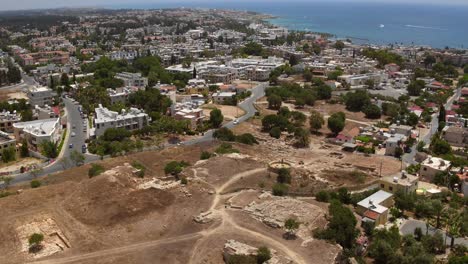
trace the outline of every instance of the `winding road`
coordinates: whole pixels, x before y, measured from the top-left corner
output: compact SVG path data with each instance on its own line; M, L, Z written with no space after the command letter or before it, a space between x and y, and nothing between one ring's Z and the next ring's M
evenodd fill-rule
M63 146L63 152L55 162L45 167L36 176L28 172L14 176L11 184L13 185L32 180L35 176L39 177L59 172L77 166L69 161L70 153L74 150L81 152L81 147L84 143L86 138L83 132L83 120L77 106L69 98L63 98L68 118L68 130L67 137ZM255 115L256 111L254 104L257 100L265 95L265 88L268 87L268 83L261 83L252 89L252 95L237 105L244 110L245 114L238 118L238 123L244 122ZM182 142L180 142L180 145L195 145L201 143L213 141L213 134L214 130L209 130L201 137ZM91 163L99 160L100 158L95 155L85 154L86 159L84 163ZM237 125L232 121L222 126L231 129ZM175 144L166 144L165 147L175 146ZM72 130L77 135L71 137ZM73 148L69 149L69 144L73 144ZM76 128L72 128L74 124Z

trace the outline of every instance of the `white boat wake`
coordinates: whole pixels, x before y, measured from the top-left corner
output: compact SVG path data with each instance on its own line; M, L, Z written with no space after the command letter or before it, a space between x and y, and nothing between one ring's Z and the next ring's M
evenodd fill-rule
M414 28L425 29L440 30L446 30L446 29L435 27L425 26L415 25L411 25L407 24L409 25L405 25L405 27Z

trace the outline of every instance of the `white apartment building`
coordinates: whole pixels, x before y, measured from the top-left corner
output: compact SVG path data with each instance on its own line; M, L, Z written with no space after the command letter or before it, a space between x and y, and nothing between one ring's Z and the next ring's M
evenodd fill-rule
M127 113L124 109L121 114L115 111L111 111L100 104L98 108L95 109L94 130L94 135L97 137L102 136L108 128L123 128L129 130L133 130L140 129L149 124L150 119L148 115L141 110L135 108L131 108Z
M375 73L362 74L352 75L343 75L338 77L338 80L346 83L352 86L361 86L366 84L366 81L370 80L374 81L375 84L378 84L384 81L388 81L388 74L384 72L377 72Z
M45 87L37 87L33 86L35 87L30 87L27 92L27 94L29 101L30 105L34 107L35 105L42 106L40 107L47 105L52 105L55 94L52 89Z
M124 81L124 86L133 87L145 88L148 84L148 78L144 77L143 78L141 73L134 73L124 72L120 73L117 73L115 77L116 78Z
M60 118L53 118L51 119L47 119L24 122L17 123L13 125L14 129L14 133L15 139L19 142L26 139L30 148L34 150L38 150L39 146L43 141L47 141L56 142L60 140L61 133L60 124Z

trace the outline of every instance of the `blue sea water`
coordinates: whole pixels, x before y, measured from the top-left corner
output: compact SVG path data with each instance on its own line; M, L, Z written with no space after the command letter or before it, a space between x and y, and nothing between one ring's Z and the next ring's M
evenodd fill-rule
M426 45L439 48L443 48L447 46L455 48L468 48L468 6L411 4L336 2L326 2L326 0L309 2L297 2L291 1L265 3L265 2L222 1L204 2L178 2L161 4L138 4L114 6L116 8L153 8L186 7L217 8L255 11L274 15L278 18L270 20L271 23L291 29L330 33L339 38L354 38L354 41L377 44L385 44L396 43Z

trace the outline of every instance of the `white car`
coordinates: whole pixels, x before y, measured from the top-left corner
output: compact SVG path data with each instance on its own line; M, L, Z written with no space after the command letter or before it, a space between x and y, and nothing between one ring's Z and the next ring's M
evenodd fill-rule
M239 123L238 119L235 119L233 122L233 124L237 125Z
M73 131L71 134L72 137L75 137L76 135L75 131L74 133Z

